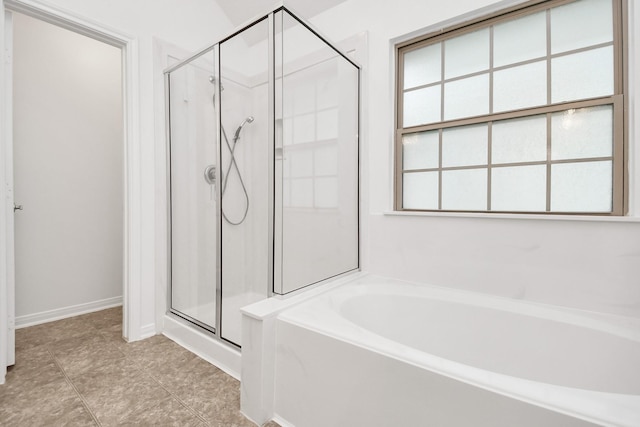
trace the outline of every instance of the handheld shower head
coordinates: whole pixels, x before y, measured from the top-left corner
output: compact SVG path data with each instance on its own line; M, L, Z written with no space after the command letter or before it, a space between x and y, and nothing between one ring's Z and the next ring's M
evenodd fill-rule
M255 120L253 116L249 116L243 120L237 129L234 136L234 140L238 140L242 129L247 123L251 123Z

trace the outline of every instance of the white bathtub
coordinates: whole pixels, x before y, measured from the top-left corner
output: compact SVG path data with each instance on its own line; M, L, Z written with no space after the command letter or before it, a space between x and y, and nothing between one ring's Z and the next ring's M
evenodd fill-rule
M273 411L280 423L297 427L318 426L518 426L640 426L640 324L638 320L575 311L423 285L419 285L367 275L281 312L275 322L276 335Z

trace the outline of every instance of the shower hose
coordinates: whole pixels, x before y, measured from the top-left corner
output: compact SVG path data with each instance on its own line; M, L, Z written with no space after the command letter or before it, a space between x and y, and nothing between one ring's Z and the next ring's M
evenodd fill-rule
M242 175L236 162L235 155L236 144L237 144L239 137L239 132L236 133L231 144L223 127L222 128L222 133L227 147L230 153L230 160L224 175L221 176L222 183L221 200L223 200L227 187L232 168L234 168L238 176L241 185L245 200L245 208L241 219L236 222L228 218L224 209L224 201L221 209L222 215L226 222L232 225L239 225L243 223L247 216L249 207L249 199L248 194Z

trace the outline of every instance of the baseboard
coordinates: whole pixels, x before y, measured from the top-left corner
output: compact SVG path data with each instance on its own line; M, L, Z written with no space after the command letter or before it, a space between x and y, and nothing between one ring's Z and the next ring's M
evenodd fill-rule
M18 329L76 316L122 305L122 296L91 302L37 313L20 316L15 317L15 328Z

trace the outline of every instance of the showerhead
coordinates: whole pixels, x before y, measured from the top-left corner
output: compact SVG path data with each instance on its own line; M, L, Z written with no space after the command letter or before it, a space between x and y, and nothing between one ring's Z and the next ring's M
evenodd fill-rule
M237 129L234 136L234 140L238 140L239 138L240 133L243 127L248 123L250 124L251 123L255 120L253 116L249 116L243 120Z

